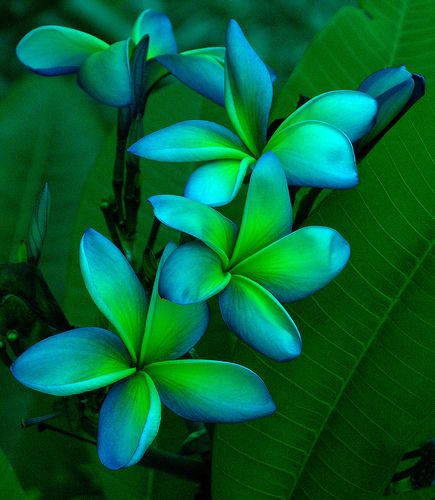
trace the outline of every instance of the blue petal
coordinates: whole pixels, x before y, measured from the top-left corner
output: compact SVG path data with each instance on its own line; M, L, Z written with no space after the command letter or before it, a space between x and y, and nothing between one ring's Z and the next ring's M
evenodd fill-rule
M47 76L52 76L77 72L85 59L91 55L106 49L108 44L97 38L81 31L69 28L58 26L42 26L31 31L23 37L17 46L16 52L19 60L31 70L39 74Z
M347 135L350 141L354 142L370 131L374 124L378 107L375 99L368 95L362 92L347 90L340 90L325 93L311 99L288 117L279 127L276 132L278 134L290 126L306 120L313 120L325 122L339 129Z
M88 291L98 308L114 326L121 337L135 363L141 346L145 324L147 305L147 300L144 290L132 268L120 250L107 239L93 229L88 229L82 239L80 249L80 262L82 274Z
M200 120L191 120L178 123L155 132L144 137L135 143L129 148L129 152L148 159L160 161L175 162L206 161L220 159L241 159L247 155L239 138L229 130L222 126L211 122Z
M196 421L215 422L226 422L235 423L270 415L277 409L264 383L253 371L236 364L217 361L195 360L179 360L154 363L146 367L146 371L153 379L163 403L176 413L184 418Z
M135 369L131 367L131 359L121 340L114 333L98 328L80 328L49 337L34 345L17 358L11 367L12 373L17 380L29 388L52 395L67 396L97 389L118 381L134 373Z
M175 38L173 32L172 25L168 17L164 14L156 12L150 9L147 9L140 14L135 22L132 31L132 38L137 45L146 34L150 36L147 59L149 59L164 54L170 54L178 52Z
M108 49L94 54L87 58L82 65L78 74L78 83L85 91L95 99L105 104L116 107L125 107L132 103L132 88L129 58L131 48L129 39L112 44Z
M159 290L161 296L169 300L178 304L190 304L202 302L210 298L218 293L226 286L230 279L230 274L224 271L222 267L222 262L218 255L200 242L191 242L183 245L176 249L168 258L162 270L160 279Z
M237 229L233 222L228 219L219 212L197 201L183 197L174 195L158 195L148 198L153 207L155 215L159 220L168 226L191 235L203 242L218 254L224 263L228 264L228 255L232 252L234 244Z
M100 413L98 431L98 454L102 463L110 469L115 470L133 465L140 461L144 454L155 438L159 430L161 414L161 404L155 385L148 375L140 372L117 383L111 387L103 403Z
M219 294L219 302L222 316L228 327L244 341L258 351L276 361L288 361L298 356L301 352L301 339L297 328L287 312L277 300L265 289L253 281L242 276L233 275L229 285Z
M350 188L358 184L358 173L352 144L346 135L338 129L323 122L315 121L305 121L291 126L273 135L264 151L272 151L279 159L285 172L289 185L331 188Z
M223 61L214 55L213 49L216 49L216 53L224 57L224 48L210 48L208 49L199 49L176 54L159 56L157 59L173 76L198 93L222 106L224 105L224 70Z
M373 97L378 97L385 92L400 84L407 81L412 80L412 74L408 71L404 65L397 67L390 67L382 69L372 74L362 82L358 89L358 90L366 93Z
M396 116L405 107L412 95L415 87L415 83L411 74L403 66L398 68L386 68L377 72L372 75L361 84L360 89L377 98L379 109L376 119L376 123L373 129L362 139L361 144L367 143L382 131Z
M189 178L184 190L184 196L193 199L210 206L222 206L231 202L238 193L245 177L246 172L248 168L254 161L251 157L246 157L241 162L237 160L218 160L204 165L195 170Z
M206 302L188 305L180 305L161 298L158 291L161 271L168 258L177 247L174 243L169 243L165 248L159 264L153 288L147 317L145 333L142 345L140 360L140 365L163 359L175 359L181 357L195 345L204 333L208 325L209 313Z
M253 154L258 156L266 142L267 127L272 100L273 91L271 78L268 70L246 39L242 31L236 21L230 20L227 31L227 43L225 73L225 103L227 112L236 131Z

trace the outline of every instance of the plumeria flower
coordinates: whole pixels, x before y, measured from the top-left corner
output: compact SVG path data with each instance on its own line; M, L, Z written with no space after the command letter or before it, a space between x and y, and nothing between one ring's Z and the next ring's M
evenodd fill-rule
M135 46L148 34L149 38L147 57L149 63L147 87L149 91L153 85L169 72L199 93L221 104L223 100L223 74L224 48L216 47L192 50L177 54L177 47L170 20L167 16L148 9L141 13L134 24L130 38L110 45L96 37L78 30L60 26L44 26L36 28L23 37L17 47L17 55L21 62L34 72L46 76L55 76L77 72L79 85L91 96L102 103L117 107L132 105L133 97L130 61Z
M232 19L227 30L225 72L225 104L227 113L237 135L228 129L213 122L198 120L182 122L147 135L129 148L130 152L152 160L175 162L208 162L193 173L185 188L185 196L212 206L220 206L229 203L236 195L249 168L254 168L256 160L265 152L273 152L281 162L289 184L330 188L348 188L357 185L358 179L352 143L368 132L373 124L377 109L377 101L366 93L349 90L328 92L313 98L285 119L269 139L267 135L273 92L271 79L267 68L245 38L238 24Z
M173 195L159 195L150 198L156 217L166 225L189 234L199 240L180 245L168 258L162 270L159 288L161 296L179 304L189 304L200 303L219 293L219 302L222 316L228 327L253 348L277 361L288 361L299 355L301 351L301 338L296 326L280 302L292 302L308 296L326 285L338 275L347 263L350 252L348 243L334 230L326 227L308 226L291 233L292 215L290 199L284 173L276 156L269 151L259 159L250 180L240 230L228 219L216 210L195 200Z
M186 419L211 422L238 422L269 415L275 411L275 406L262 380L250 370L239 365L225 362L191 359L176 360L190 349L204 333L208 320L208 309L205 303L186 306L181 306L162 299L157 291L161 267L174 250L175 244L169 244L163 253L149 303L141 284L126 259L112 243L95 231L89 229L82 239L80 251L81 269L88 290L99 309L116 329L118 335L100 328L79 328L46 338L23 353L12 365L11 371L20 382L28 387L51 395L66 396L90 391L112 384L101 408L98 433L98 454L103 464L113 470L137 463L155 438L160 425L161 401L173 411Z
M366 144L372 140L391 124L395 121L395 118L402 114L418 100L424 95L425 89L424 78L420 75L410 73L403 64L401 67L387 67L376 72L371 75L360 85L358 90L366 93L377 99L379 107L375 124L371 131L361 139L360 144Z

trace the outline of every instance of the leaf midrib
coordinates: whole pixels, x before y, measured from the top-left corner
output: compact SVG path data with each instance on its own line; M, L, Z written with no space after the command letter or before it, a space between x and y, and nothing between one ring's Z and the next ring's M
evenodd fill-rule
M397 26L395 39L393 44L393 48L390 56L388 66L395 64L395 61L399 45L400 45L400 41L406 16L405 15L409 9L409 0L403 0L401 11L401 14L398 21Z
M370 349L372 344L376 339L378 333L388 319L392 311L412 281L414 276L418 271L425 260L429 255L435 244L433 240L428 246L420 259L418 259L413 269L406 277L402 285L386 310L366 347L364 348L354 366L345 380L333 403L331 404L330 409L316 435L311 446L307 452L306 457L296 477L293 489L290 493L290 497L299 484L299 481L305 470L306 466L319 439L328 423L331 416L335 410L340 400L365 356Z

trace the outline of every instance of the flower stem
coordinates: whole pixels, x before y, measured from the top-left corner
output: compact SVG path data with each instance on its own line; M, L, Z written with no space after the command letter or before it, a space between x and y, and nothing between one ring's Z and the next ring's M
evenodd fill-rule
M33 417L21 420L21 426L22 428L26 428L31 426L40 424L64 415L65 414L61 411L57 411L49 414L37 417Z
M107 227L109 231L112 242L123 252L123 248L121 240L119 236L117 225L117 209L115 205L107 200L103 200L100 205L100 208L103 214Z
M153 222L148 239L147 243L146 248L147 249L152 251L156 240L157 238L161 223L156 217L154 217Z
M197 460L192 459L176 454L154 448L150 448L138 464L139 465L161 471L178 477L188 481L202 483L209 479L209 471L205 464ZM96 440L87 438L70 432L47 423L43 422L38 424L38 430L41 431L49 430L95 446L97 444Z
M131 125L131 118L129 109L120 108L118 111L116 151L113 173L112 184L115 202L115 220L121 231L124 224L124 217L123 196L124 184L125 160L128 136Z
M136 234L137 220L137 216L140 205L141 188L140 185L140 160L138 156L126 153L126 165L125 186L123 198L125 213L125 237L129 240L133 240ZM128 140L129 145L135 142L143 135L143 116L139 115L133 122Z
M323 189L319 188L312 188L305 196L302 200L300 204L299 209L296 215L293 226L293 230L298 229L304 222L308 216L317 198Z

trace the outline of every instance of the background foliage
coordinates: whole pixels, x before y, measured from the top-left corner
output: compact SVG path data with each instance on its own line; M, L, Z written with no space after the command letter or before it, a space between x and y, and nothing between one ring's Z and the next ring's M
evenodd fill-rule
M105 232L99 201L110 194L114 143L114 111L93 103L75 85L73 78L52 79L29 76L14 57L14 47L22 35L39 24L60 24L86 30L111 42L126 36L135 17L146 6L164 11L172 18L180 48L222 45L228 18L235 17L262 58L276 70L284 83L309 42L339 8L346 5L312 44L285 85L274 114L281 117L294 108L300 95L312 96L329 89L354 88L370 73L384 66L406 63L409 70L426 75L429 93L377 146L361 167L361 187L329 195L312 214L308 223L332 226L351 242L352 260L342 277L319 294L290 308L303 336L304 355L286 366L270 362L241 344L236 346L235 359L261 373L281 409L274 417L237 426L219 426L216 435L213 480L216 499L311 498L377 498L388 484L403 453L417 447L433 434L435 344L434 339L433 276L434 146L433 142L435 59L435 7L431 0L365 0L359 9L354 1L337 0L209 1L70 0L33 2L22 0L0 4L0 38L5 48L0 55L0 211L0 262L15 261L19 243L26 235L37 193L47 179L52 193L52 211L40 268L73 325L89 325L102 321L85 292L78 269L78 241L88 225ZM193 484L139 467L113 473L100 465L93 447L56 434L20 429L20 419L52 412L53 398L28 391L13 380L4 366L0 364L0 477L8 498L192 498ZM150 101L146 129L151 131L184 119L199 117L226 122L222 110L177 83L160 91ZM180 193L190 167L143 162L143 194ZM197 349L205 356L229 360L233 340L217 317ZM167 411L157 445L175 452L187 434L182 422ZM143 205L139 231L145 240L151 218L151 208ZM234 218L243 201L243 192L226 212ZM411 498L432 498L430 491ZM66 419L59 422L69 429Z

